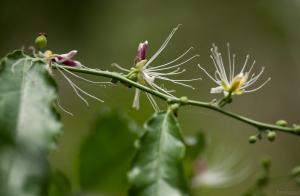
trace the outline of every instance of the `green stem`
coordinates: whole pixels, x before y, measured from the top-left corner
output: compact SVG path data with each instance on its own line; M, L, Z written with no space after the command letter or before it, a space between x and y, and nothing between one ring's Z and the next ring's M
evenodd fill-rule
M54 69L62 67L70 71L75 72L88 74L93 75L101 76L117 80L121 82L126 83L137 88L141 90L149 93L165 101L170 101L173 103L178 103L182 105L188 105L201 107L216 111L230 117L248 124L253 126L261 130L275 130L284 132L300 136L299 130L298 132L294 127L283 127L272 124L257 121L240 115L227 111L223 109L217 104L212 103L193 100L189 100L183 103L180 98L175 97L175 98L147 87L131 80L127 78L123 75L117 72L105 71L87 68L74 68L74 67L58 65L52 65Z

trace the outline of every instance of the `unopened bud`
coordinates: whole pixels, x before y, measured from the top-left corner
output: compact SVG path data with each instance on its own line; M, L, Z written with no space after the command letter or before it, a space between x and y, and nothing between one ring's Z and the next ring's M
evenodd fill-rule
M251 135L253 136L250 136L248 140L249 140L249 143L254 144L252 143L256 143L257 139L257 136L255 135Z
M188 104L188 97L184 96L183 96L181 98L180 96L180 101L183 105Z
M298 166L294 168L291 172L291 176L294 177L300 176L300 166Z
M37 48L42 49L46 47L47 45L47 35L44 33L39 33L37 38L35 39L35 43L37 47Z
M298 134L300 134L300 125L294 124L293 127L294 132Z
M176 117L178 116L178 110L180 106L178 103L175 103L169 106L169 110L173 112Z
M267 170L269 169L271 165L271 161L270 158L265 158L261 160L261 164L264 169Z
M269 178L266 172L261 172L258 176L256 180L256 184L260 187L263 187L267 185L269 181Z
M288 125L287 121L283 120L278 120L277 122L276 120L276 125L280 126L285 127Z
M267 136L268 140L270 141L274 141L276 137L276 135L277 135L275 131L268 131Z

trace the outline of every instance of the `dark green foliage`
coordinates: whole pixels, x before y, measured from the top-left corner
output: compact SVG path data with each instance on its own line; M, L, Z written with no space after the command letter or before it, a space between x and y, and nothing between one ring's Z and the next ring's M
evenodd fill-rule
M122 113L120 112L102 112L84 142L81 148L79 158L79 165L80 183L84 191L98 190L116 195L125 194L127 190L127 186L126 174L129 168L134 149L133 143L137 135L135 132L137 125Z
M148 121L145 126L146 131L137 142L136 145L137 150L133 160L132 161L132 167L129 175L129 179L131 186L129 193L130 196L163 196L172 195L181 196L188 195L187 187L183 170L182 163L185 153L185 146L181 135L181 131L177 120L171 111L169 112L162 112L154 114Z
M293 169L291 172L291 178L295 181L298 186L300 186L300 166L298 166L294 168Z
M265 190L269 184L270 182L270 174L271 162L270 158L266 157L261 160L261 169L256 176L255 183L247 192L242 195L245 196L264 196L265 194Z
M1 60L0 69L0 165L0 195L45 195L49 172L49 166L46 157L49 151L56 146L55 138L60 131L61 125L56 112L53 108L53 103L57 97L57 89L54 81L49 75L44 62L37 60L26 55L21 51L15 51Z
M68 179L63 173L59 171L56 171L52 173L48 187L48 196L71 196L72 194L71 189L71 185Z

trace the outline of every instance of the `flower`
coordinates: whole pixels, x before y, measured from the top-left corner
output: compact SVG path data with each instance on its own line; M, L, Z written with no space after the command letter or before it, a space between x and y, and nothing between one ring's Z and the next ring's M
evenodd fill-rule
M79 68L89 68L80 63L80 62L73 59L76 54L77 54L77 50L72 50L69 52L65 54L54 54L52 51L48 50L44 52L45 53L39 51L38 55L34 54L36 58L44 60L48 66L49 73L51 74L52 72L52 64L55 63L61 65ZM95 85L101 85L109 83L107 82L102 82L94 81L87 79L72 72L61 66L56 66L56 68L60 73L66 80L70 85L77 96L88 106L89 106L89 104L87 100L82 96L85 95L96 100L100 102L104 102L104 101L93 95L92 95L81 88L68 77L67 74L68 74L81 80ZM73 116L73 114L65 109L60 105L58 100L57 104L63 111Z
M250 164L245 160L241 157L241 153L232 149L226 148L223 146L217 146L209 155L207 154L197 158L194 163L194 174L192 178L192 187L206 186L207 187L228 187L237 184L241 182L247 178L251 172Z
M157 58L166 47L173 36L178 29L179 25L173 29L161 46L152 57L148 61L146 58L147 50L149 45L148 41L141 42L138 46L137 54L134 60L134 67L132 67L130 71L118 65L114 64L114 66L124 71L128 72L127 77L128 78L139 83L143 85L148 85L154 89L170 96L171 97L175 97L171 94L175 90L168 90L161 86L155 83L158 80L162 80L194 89L192 86L185 83L186 82L202 79L201 78L189 79L176 79L169 77L184 73L186 70L180 67L189 62L196 57L200 55L194 55L184 60L183 59L189 51L193 49L193 47L191 47L179 56L173 60L164 64L156 66L152 66L153 61ZM140 105L139 101L141 92L139 89L136 89L133 104L133 108L139 109ZM159 108L151 94L145 93L151 104L153 108L158 112Z
M68 66L75 67L81 67L83 66L79 61L73 60L73 57L77 54L77 50L72 50L69 52L65 54L53 54L53 52L49 50L48 50L41 54L49 61L47 62L52 62Z
M264 67L262 67L260 72L257 75L254 73L250 76L252 70L255 64L255 59L249 69L246 72L246 69L250 55L247 55L243 66L241 70L236 74L235 71L235 59L236 55L234 53L231 57L229 42L227 45L228 51L228 61L229 65L227 71L225 68L222 57L218 50L217 46L213 44L213 46L211 49L211 58L215 67L216 71L215 72L214 77L205 70L202 66L198 65L200 69L201 69L206 73L208 77L212 79L218 86L211 88L210 93L221 93L223 92L226 97L228 94L232 95L236 94L239 95L244 93L248 93L256 91L263 87L266 83L270 81L271 78L269 78L259 86L253 89L247 89L251 86L257 81L264 71Z

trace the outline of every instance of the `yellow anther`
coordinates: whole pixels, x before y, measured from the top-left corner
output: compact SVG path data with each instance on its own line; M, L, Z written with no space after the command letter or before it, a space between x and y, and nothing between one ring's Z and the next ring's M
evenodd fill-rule
M45 50L44 56L47 58L51 58L53 56L53 52L49 50L47 50L46 52Z

